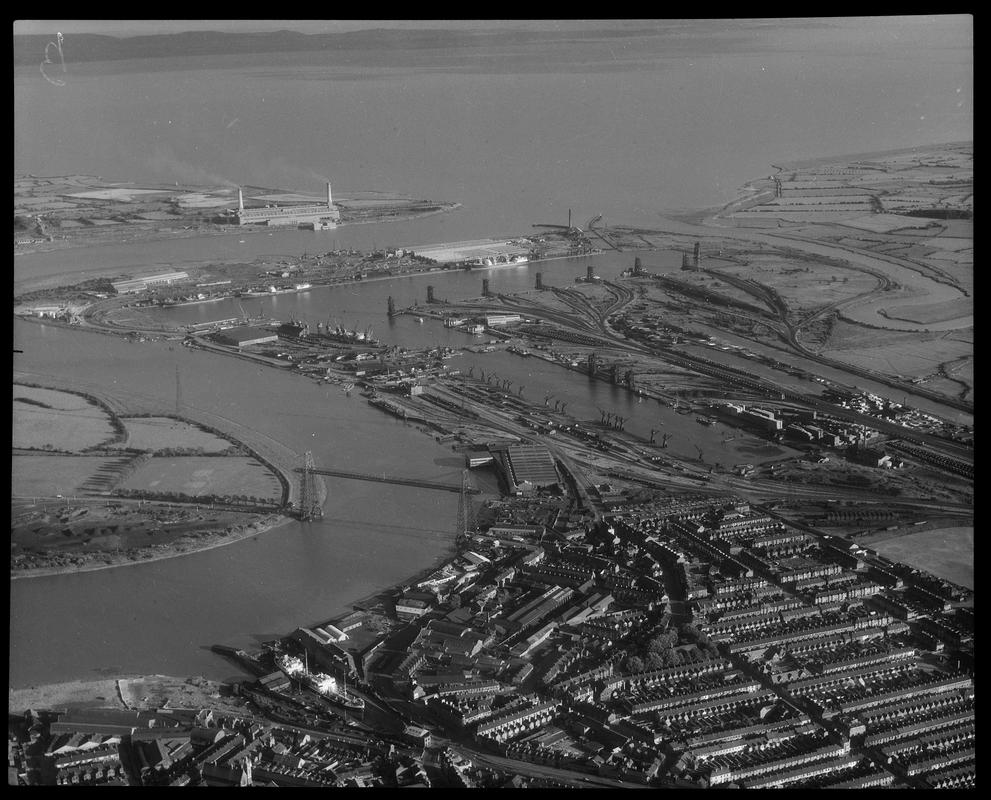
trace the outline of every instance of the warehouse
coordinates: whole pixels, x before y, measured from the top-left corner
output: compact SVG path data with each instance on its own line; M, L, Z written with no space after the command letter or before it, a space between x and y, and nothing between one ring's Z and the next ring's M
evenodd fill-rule
M536 489L554 487L560 481L553 458L547 448L537 445L519 445L507 448L505 458L506 472L511 491L518 494Z
M112 285L117 294L122 294L140 292L155 286L169 286L178 281L185 281L189 279L188 274L183 271L178 271L150 276L142 278L113 282Z
M216 339L223 344L235 345L239 348L278 341L278 335L274 332L251 326L240 326L228 329L216 334Z

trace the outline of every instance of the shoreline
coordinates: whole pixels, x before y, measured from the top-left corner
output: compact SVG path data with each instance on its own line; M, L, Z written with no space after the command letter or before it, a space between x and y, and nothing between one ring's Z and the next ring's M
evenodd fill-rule
M200 236L236 235L238 228L231 226L224 229L208 229L188 230L181 228L174 230L163 231L159 230L143 237L138 231L134 238L115 240L111 238L106 241L71 242L62 238L57 246L44 247L40 245L55 245L57 242L37 242L37 246L29 245L19 248L15 245L13 256L34 255L49 253L57 253L92 247L121 245L125 244L139 246L147 242L194 238ZM354 225L377 224L409 221L451 212L463 207L462 203L454 203L436 210L397 216L390 216L379 219L366 219L350 221L340 224L336 230ZM265 231L252 229L241 233L260 233ZM324 233L333 231L314 231L314 233ZM300 230L294 227L289 230Z
M224 535L212 534L206 544L181 551L177 550L166 551L136 560L125 559L121 558L113 563L105 563L86 565L78 567L58 567L11 571L10 577L12 581L72 574L141 565L178 557L193 555L245 540L274 530L294 521L292 517L280 516L276 519L261 523L257 528L252 528L256 523L249 523L246 530L236 533Z

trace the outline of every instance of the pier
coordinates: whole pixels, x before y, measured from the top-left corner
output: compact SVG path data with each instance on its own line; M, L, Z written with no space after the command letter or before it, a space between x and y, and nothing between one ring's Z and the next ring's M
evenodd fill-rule
M315 474L334 477L411 486L422 488L460 493L462 489L461 484L449 484L402 477L388 476L384 474L370 474L313 467L310 471ZM470 494L478 494L480 490L473 487L467 487L466 491ZM304 468L297 468L297 472L303 472Z

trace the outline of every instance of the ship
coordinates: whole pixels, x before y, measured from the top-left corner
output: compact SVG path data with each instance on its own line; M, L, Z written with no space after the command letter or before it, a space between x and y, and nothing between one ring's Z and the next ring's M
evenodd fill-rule
M297 657L283 654L277 657L276 662L277 666L290 678L298 678L307 671L302 660Z
M307 667L301 659L284 653L276 659L277 666L291 679L297 680L318 694L327 701L354 710L362 710L364 706L364 699L347 690L346 686L339 686L335 678L324 673L310 673Z
M345 686L339 686L336 678L324 673L305 673L302 679L303 683L329 702L342 706L347 709L356 710L364 709L364 699L347 690Z

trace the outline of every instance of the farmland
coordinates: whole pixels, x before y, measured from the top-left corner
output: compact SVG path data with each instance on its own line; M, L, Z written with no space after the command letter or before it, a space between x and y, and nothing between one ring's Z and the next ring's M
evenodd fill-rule
M121 485L121 489L196 497L210 495L223 496L227 495L252 496L276 501L281 495L281 486L272 473L261 463L249 457L157 457L149 460L126 479Z
M15 384L13 388L13 413L12 444L13 448L56 450L68 452L78 452L112 442L116 436L110 415L96 404L81 396L53 390Z
M146 411L115 400L113 408L94 398L71 392L14 384L12 479L11 568L15 576L100 568L171 556L219 545L266 530L285 518L273 513L284 497L279 477L266 465L248 455L242 444L194 423L158 414L146 417L123 417L118 414Z
M93 456L63 456L18 454L12 458L12 496L31 497L49 497L82 493L93 488L93 484L111 475L129 459Z
M197 449L207 453L220 453L233 446L231 442L187 422L169 417L143 417L121 419L128 436L122 446L131 449L154 452L166 449Z

